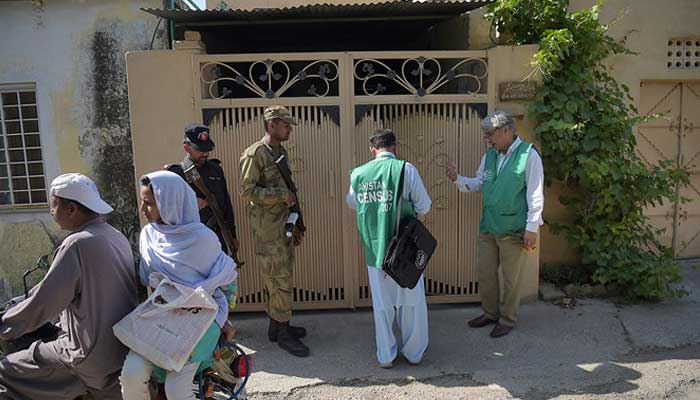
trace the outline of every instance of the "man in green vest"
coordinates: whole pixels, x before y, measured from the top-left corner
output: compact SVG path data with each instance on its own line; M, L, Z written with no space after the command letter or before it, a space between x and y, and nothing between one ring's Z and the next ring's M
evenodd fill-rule
M478 249L478 275L483 314L469 321L468 326L475 328L496 324L490 334L493 338L507 335L515 325L520 301L520 292L529 254L536 248L539 226L544 223L541 216L544 204L543 183L543 170L541 158L533 145L520 139L517 135L513 119L502 111L498 111L485 117L481 124L485 140L490 146L481 161L475 177L464 177L457 174L457 166L453 163L448 164L447 175L461 191L482 191L483 204ZM499 267L501 271L502 281L499 277Z
M422 360L428 345L428 326L424 284L421 278L414 289L402 288L381 269L387 246L396 232L397 216L411 215L421 217L430 210L431 200L416 168L411 164L396 158L396 137L393 131L388 129L375 132L370 140L370 151L375 158L351 172L351 186L346 196L348 206L357 211L357 223L364 249L372 298L378 361L382 368L391 368L400 351L410 364L417 366ZM395 318L398 322L403 342L398 345L392 329ZM403 175L403 186L400 190L400 181ZM399 198L401 198L401 210L399 210Z

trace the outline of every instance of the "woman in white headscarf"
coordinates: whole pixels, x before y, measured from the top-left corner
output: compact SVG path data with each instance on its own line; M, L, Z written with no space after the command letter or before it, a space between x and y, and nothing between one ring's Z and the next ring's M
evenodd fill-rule
M148 275L153 272L161 273L174 282L194 288L201 287L211 294L219 307L215 322L200 341L185 365L180 372L168 371L165 383L166 396L171 400L193 400L192 382L201 362L210 358L219 339L220 329L227 322L228 301L219 287L228 284L234 280L237 274L233 260L223 252L216 234L200 222L195 193L181 177L174 173L166 171L157 171L141 177L140 195L142 204L140 209L149 223L142 229L140 237L140 250L141 254L140 277L142 283L148 286ZM125 400L149 400L147 384L154 367L148 360L131 351L126 358L121 377L122 393Z

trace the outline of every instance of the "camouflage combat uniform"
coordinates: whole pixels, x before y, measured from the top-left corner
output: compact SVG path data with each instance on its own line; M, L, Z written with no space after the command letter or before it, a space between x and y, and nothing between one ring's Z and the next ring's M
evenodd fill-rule
M286 236L285 223L289 213L287 201L289 191L274 161L281 155L287 153L282 145L267 145L262 140L253 144L244 151L240 160L241 176L240 193L247 206L255 245L256 257L261 266L261 271L268 297L267 312L271 319L281 322L289 321L292 316L292 289L294 254L291 239Z

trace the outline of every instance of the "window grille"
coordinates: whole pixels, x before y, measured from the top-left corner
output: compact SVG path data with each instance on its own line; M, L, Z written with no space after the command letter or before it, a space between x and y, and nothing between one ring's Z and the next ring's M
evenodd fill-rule
M9 208L31 206L45 206L47 202L47 196L46 183L41 144L35 84L28 85L0 85L0 208Z
M672 69L700 69L700 37L693 38L679 38L669 39L667 50L667 68Z

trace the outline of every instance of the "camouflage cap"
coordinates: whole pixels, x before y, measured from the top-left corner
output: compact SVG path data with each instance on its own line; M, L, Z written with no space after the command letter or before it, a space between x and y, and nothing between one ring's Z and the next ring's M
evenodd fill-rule
M485 132L490 132L505 126L514 125L513 119L503 111L496 111L493 113L488 115L482 120L481 125L481 129Z
M286 107L279 105L273 105L268 107L264 111L264 117L265 121L269 121L275 119L281 119L286 122L292 125L297 125L296 121L291 115L290 111Z

